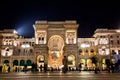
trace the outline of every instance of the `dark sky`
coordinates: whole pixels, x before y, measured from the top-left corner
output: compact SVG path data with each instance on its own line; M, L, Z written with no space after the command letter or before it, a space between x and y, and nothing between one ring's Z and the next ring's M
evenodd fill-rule
M91 2L91 0L86 1L84 0L83 1L79 0L78 1L76 0L32 0L34 1L26 0L0 0L0 29L10 28L11 29L16 29L20 35L22 35L26 37L33 37L34 35L34 31L32 26L35 22L37 20L43 20L54 21L73 20L77 20L77 21L80 26L78 30L78 37L92 37L92 36L97 28L106 28L110 29L119 28L120 26L120 6L119 2L108 1L104 2L99 2L98 0L95 2Z

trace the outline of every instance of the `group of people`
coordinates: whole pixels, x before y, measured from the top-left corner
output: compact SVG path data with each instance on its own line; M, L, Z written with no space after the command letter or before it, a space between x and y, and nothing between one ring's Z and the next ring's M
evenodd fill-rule
M120 61L119 59L116 63L112 62L111 63L107 63L107 69L109 73L111 70L112 73L116 72L120 72Z
M5 64L1 65L0 66L0 72L7 73L5 72L10 72L10 66Z
M106 69L108 72L112 71L112 73L115 72L120 72L120 61L119 59L117 63L114 63L109 61L106 63L107 67L106 65ZM41 71L47 72L48 68L48 65L45 63L43 66L41 63L39 67L37 67L37 63L34 63L34 61L31 65L31 72L37 72L35 71L43 72ZM68 67L68 61L66 56L64 56L63 60L62 58L63 69L62 67L62 72L65 73L69 70L70 70ZM0 72L10 72L10 66L5 64L1 66L0 67ZM26 72L28 71L27 65L24 65L23 71ZM82 67L82 66L81 62L78 67L78 70L81 71ZM15 72L19 71L18 70L17 66L15 69ZM51 71L53 71L53 68L51 68ZM95 68L95 71L97 71L97 68Z
M47 73L47 64L44 64L44 67L42 64L38 67L40 68L38 70L37 65L36 63L32 63L32 65L30 66L32 66L31 70L32 72L36 72L37 71L42 72L43 69L45 73L46 71Z

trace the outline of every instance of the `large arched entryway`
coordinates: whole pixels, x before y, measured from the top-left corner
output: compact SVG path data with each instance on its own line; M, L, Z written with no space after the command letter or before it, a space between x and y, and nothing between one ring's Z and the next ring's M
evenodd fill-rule
M43 67L44 65L44 60L45 60L43 55L39 55L37 58L37 64L39 68L41 64Z
M80 63L82 67L82 70L85 70L86 66L86 62L85 59L80 59Z
M51 36L48 42L49 51L48 52L48 66L55 68L61 67L62 65L63 53L64 41L62 37L58 35L53 35L55 36Z
M74 67L75 65L75 56L73 55L69 55L68 58L68 66L70 67Z
M88 70L92 70L93 68L93 64L91 59L87 59L87 68Z

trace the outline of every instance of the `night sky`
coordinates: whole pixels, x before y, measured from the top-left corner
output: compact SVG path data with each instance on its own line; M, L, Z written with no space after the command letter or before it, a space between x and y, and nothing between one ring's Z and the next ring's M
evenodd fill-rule
M77 23L80 25L78 31L78 37L82 38L83 37L92 37L92 36L97 28L104 28L113 29L120 28L120 6L119 2L107 1L105 2L99 2L98 0L95 2L91 2L91 0L89 0L89 2L84 0L84 2L79 0L78 1L76 0L32 0L34 1L26 0L0 0L0 29L16 29L18 32L18 34L27 37L33 37L34 35L34 31L33 27L32 27L36 20L41 20L56 21L73 20L77 20Z

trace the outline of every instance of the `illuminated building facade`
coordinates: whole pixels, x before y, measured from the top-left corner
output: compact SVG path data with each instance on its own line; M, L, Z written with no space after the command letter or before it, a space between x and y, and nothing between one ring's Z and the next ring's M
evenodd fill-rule
M76 21L36 21L34 25L33 24L34 32L34 38L25 38L18 35L13 29L9 29L1 30L0 33L0 53L1 51L0 60L0 64L4 64L4 63L11 66L16 66L23 67L26 63L29 68L33 62L38 64L37 65L37 66L44 65L44 63L48 64L48 67L59 68L63 67L62 66L62 60L64 56L67 56L68 62L68 66L71 67L78 67L79 64L82 63L82 67L83 69L87 66L88 69L91 69L93 66L92 62L91 57L96 56L98 60L98 65L102 66L102 69L105 65L105 60L107 59L112 60L114 52L115 53L120 54L120 30L98 29L96 30L93 36L93 38L78 38L77 35L77 30L79 26Z

